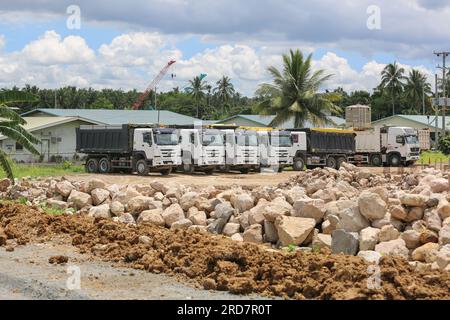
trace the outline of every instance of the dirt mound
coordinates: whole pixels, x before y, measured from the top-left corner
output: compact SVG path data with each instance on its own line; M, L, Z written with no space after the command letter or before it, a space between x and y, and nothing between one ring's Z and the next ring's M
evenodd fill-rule
M368 266L362 259L352 256L332 255L328 252L314 253L309 252L281 253L269 251L256 245L236 243L226 238L185 231L174 232L166 229L146 225L128 226L110 221L78 216L51 216L40 212L35 208L17 205L0 204L0 225L9 239L15 239L20 245L32 241L44 241L64 234L71 237L73 245L77 246L82 252L91 254L105 260L156 273L164 273L181 276L194 281L205 288L244 294L251 293L302 299L450 299L450 274L438 272L421 273L416 271L404 260L385 257L380 264L382 281L380 290L368 289L367 282L371 275L368 271Z

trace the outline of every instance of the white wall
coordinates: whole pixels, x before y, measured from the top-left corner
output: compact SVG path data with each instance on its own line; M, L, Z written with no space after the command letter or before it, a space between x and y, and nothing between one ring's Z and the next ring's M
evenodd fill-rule
M35 146L38 151L44 156L44 162L48 162L52 156L61 156L65 159L72 160L75 154L76 144L76 133L75 129L82 125L90 124L83 121L77 120L71 122L32 132L42 143ZM39 161L39 156L33 155L25 149L21 150L16 150L16 144L14 140L10 139L6 139L0 142L0 148L10 156L15 162L25 162L27 163ZM52 142L52 141L52 137L57 139ZM58 142L57 138L61 138L61 141Z

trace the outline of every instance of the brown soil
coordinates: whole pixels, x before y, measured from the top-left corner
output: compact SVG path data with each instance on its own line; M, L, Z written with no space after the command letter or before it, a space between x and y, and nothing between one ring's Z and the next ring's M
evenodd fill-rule
M64 264L68 262L69 260L70 259L66 256L59 255L57 256L53 256L49 258L49 263L52 264Z
M184 231L173 232L166 229L147 225L127 226L107 220L94 220L86 217L74 216L51 216L40 212L35 208L18 205L0 204L0 225L9 239L14 239L20 244L39 241L43 242L62 235L70 236L73 245L79 248L82 253L88 253L95 257L122 265L155 273L163 273L180 276L185 280L190 279L205 288L244 294L252 293L298 299L450 299L450 273L432 272L422 273L413 270L405 260L385 257L380 262L382 285L380 290L369 290L366 285L370 275L367 271L368 266L361 258L339 255L333 255L328 252L314 253L301 252L291 253L281 253L269 251L257 245L235 243L227 238ZM151 239L149 244L139 243L139 237L145 235Z

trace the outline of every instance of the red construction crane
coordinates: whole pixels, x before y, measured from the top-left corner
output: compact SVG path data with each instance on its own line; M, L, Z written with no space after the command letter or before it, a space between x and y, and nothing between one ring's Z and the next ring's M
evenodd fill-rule
M168 63L160 72L147 88L139 97L133 105L133 109L136 110L140 109L142 105L151 92L156 90L156 87L162 79L166 74L172 65L176 63L176 61L172 60L168 62Z

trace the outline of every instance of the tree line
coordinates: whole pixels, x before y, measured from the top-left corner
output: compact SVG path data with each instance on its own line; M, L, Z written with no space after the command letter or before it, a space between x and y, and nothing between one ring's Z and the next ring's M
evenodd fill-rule
M312 55L306 56L299 50L292 50L283 56L283 66L281 70L269 66L268 71L274 82L260 85L252 98L238 93L229 77L223 76L219 81L211 83L206 80L204 75L196 77L188 82L186 87L182 89L178 87L166 92L149 94L141 109L167 110L207 120L223 119L238 114L277 115L274 125L294 116L299 127L307 119L317 124L325 123L327 114L342 116L346 106L360 104L371 105L373 121L396 114L422 114L431 115L435 113L432 107L431 99L433 95L431 84L427 80L426 75L414 69L407 73L404 68L395 62L387 65L381 73L381 83L371 92L360 90L348 92L341 88L329 88L322 92L333 75L321 70L313 70L311 66ZM23 88L1 89L0 92L26 93L38 97L33 103L18 102L13 105L23 112L38 108L124 109L130 109L141 93L136 90L102 89L67 87L55 89L43 89L36 86L27 85ZM447 86L450 93L450 72Z

